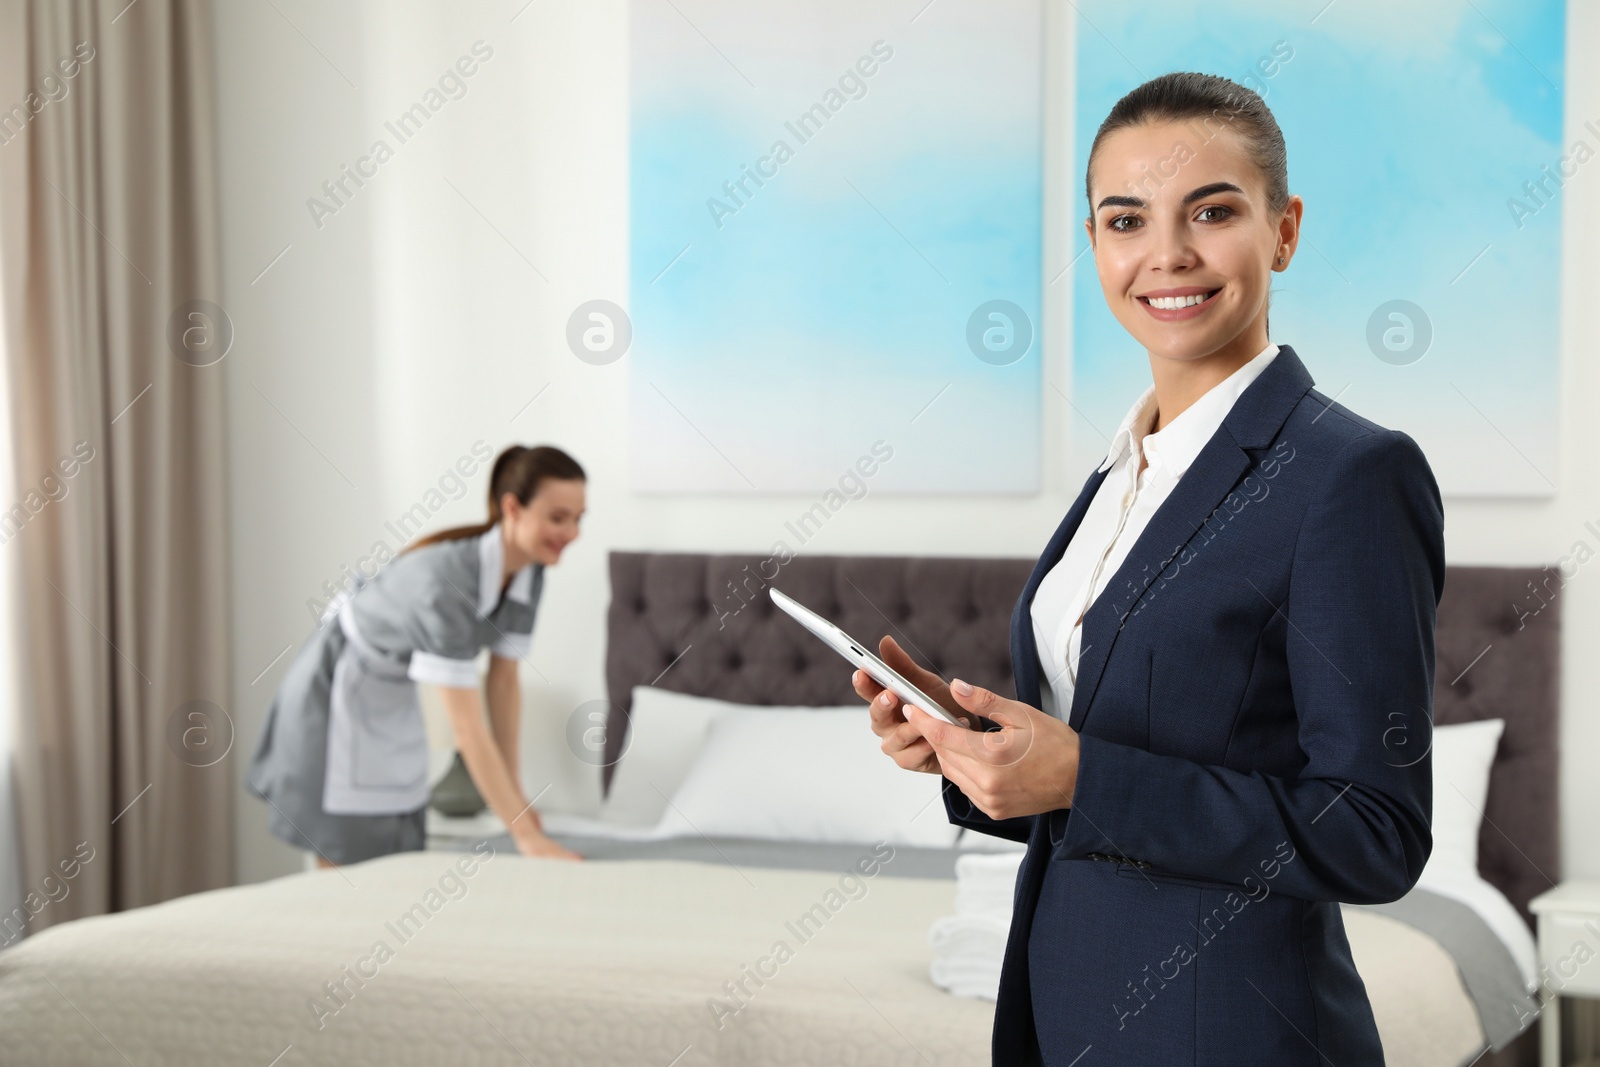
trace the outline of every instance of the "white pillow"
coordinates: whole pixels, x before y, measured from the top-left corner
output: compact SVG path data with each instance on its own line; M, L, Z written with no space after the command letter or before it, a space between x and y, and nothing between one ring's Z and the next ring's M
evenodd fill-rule
M1499 718L1434 727L1432 743L1433 807L1432 821L1433 847L1422 877L1441 877L1452 873L1478 876L1478 841L1489 784L1490 771L1505 723Z
M733 837L861 844L884 842L906 846L951 847L959 829L949 822L940 796L941 776L900 770L883 752L870 727L867 706L839 708L740 707L713 719L701 752L657 828L669 836Z
M654 827L667 809L668 799L677 791L703 745L712 720L742 705L645 686L634 687L626 747L615 767L609 791L601 807L600 817L607 822L636 827Z

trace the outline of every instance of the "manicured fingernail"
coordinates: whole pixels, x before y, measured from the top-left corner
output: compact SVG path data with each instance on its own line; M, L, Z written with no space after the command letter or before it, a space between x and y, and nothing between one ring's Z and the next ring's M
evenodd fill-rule
M877 701L885 707L891 706L893 702L893 698L890 692L886 691L881 694Z
M951 684L952 691L961 696L970 696L973 691L973 687L964 681L959 679L954 679Z

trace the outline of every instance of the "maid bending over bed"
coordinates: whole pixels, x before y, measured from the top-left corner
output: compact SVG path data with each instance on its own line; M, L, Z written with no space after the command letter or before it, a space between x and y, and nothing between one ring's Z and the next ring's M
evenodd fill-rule
M440 685L458 749L479 793L506 825L524 855L577 859L577 855L547 837L519 782L518 743L521 703L517 661L526 659L545 570L577 536L585 505L585 474L577 462L558 448L510 446L497 457L491 472L486 523L439 532L415 542L353 593L334 599L319 629L301 646L270 706L245 782L249 791L269 802L269 829L287 843L315 851L322 867L425 847L425 809L429 797L428 748L416 682ZM486 689L490 727L486 725L476 659L485 646L491 651Z

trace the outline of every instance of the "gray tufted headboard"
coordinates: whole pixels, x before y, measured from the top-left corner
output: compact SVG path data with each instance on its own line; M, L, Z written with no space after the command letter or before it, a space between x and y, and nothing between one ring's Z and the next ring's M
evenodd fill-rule
M1527 901L1560 882L1559 772L1560 670L1560 574L1554 568L1449 566L1437 622L1434 721L1438 726L1501 717L1507 722L1496 756L1479 844L1479 869L1485 879L1500 889L1533 927Z
M765 590L772 583L865 641L890 632L917 658L947 677L956 674L1010 696L1009 615L1033 565L1031 559L797 556L781 566L761 556L613 552L610 558L612 597L608 618L607 683L612 710L607 732L605 785L624 742L632 689L640 684L749 704L834 705L855 703L848 666L774 607ZM1498 717L1507 721L1494 769L1480 844L1480 869L1528 918L1527 901L1560 879L1558 810L1559 640L1559 574L1547 568L1450 566L1439 614L1434 719L1439 725Z

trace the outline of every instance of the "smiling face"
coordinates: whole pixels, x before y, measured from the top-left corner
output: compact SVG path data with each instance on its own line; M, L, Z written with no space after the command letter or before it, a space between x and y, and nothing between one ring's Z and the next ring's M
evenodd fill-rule
M502 497L502 521L513 544L526 556L535 562L548 566L557 563L565 547L579 535L579 525L585 509L586 482L581 479L545 478L540 481L536 493L527 505L520 504L511 492Z
M1106 136L1094 157L1089 181L1094 212L1086 222L1104 298L1121 325L1156 359L1192 361L1215 356L1241 364L1267 347L1267 296L1273 270L1284 269L1294 254L1303 202L1294 196L1282 212L1270 211L1263 176L1235 131L1222 129L1202 144L1197 140L1198 123L1161 122L1122 128Z

